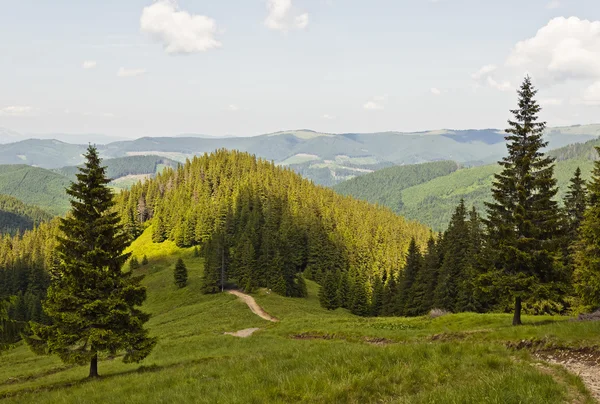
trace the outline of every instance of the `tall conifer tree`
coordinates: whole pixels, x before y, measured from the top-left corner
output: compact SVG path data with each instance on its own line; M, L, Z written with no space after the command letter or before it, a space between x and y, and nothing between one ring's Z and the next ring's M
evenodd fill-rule
M577 232L582 221L583 221L587 203L586 205L587 193L585 183L581 176L581 170L578 166L572 178L571 178L567 193L564 199L564 204L567 217L567 224L566 235L569 240L575 240L577 236Z
M496 175L492 190L493 202L486 203L487 211L486 221L488 237L487 245L491 252L491 271L487 275L495 287L505 291L503 297L514 301L513 325L521 325L522 299L535 299L536 295L549 292L558 276L554 258L559 231L560 217L557 204L554 198L557 192L556 181L553 176L554 170L553 159L544 155L541 150L548 144L542 138L546 123L539 121L538 115L541 109L534 98L537 92L532 84L530 77L526 77L518 92L518 107L510 112L514 115L514 120L510 120L506 138L507 142L508 156L499 162L503 170Z
M579 231L579 239L575 246L575 271L574 275L575 281L575 289L585 309L592 310L600 307L600 245L598 241L600 238L600 161L595 161L591 179L587 186L589 207L585 212ZM596 150L600 153L600 148L596 146Z
M53 269L51 282L43 308L52 320L52 325L32 324L33 335L26 340L35 353L58 355L65 363L90 364L89 377L98 377L97 363L99 353L117 354L124 351L124 363L139 362L150 353L156 342L142 325L151 317L138 309L146 297L146 289L141 284L142 277L133 275L131 271L124 272L122 268L130 254L123 252L131 240L120 224L118 214L112 210L114 205L112 192L107 185L110 181L106 175L95 147L89 146L85 155L86 161L77 176L77 180L66 191L71 197L71 213L61 221L60 228L63 234L58 240L57 256L60 263Z
M400 283L398 304L399 306L397 311L399 315L410 316L416 315L417 309L415 298L415 282L419 275L422 265L422 254L418 247L414 238L412 238L410 242L406 260L406 264L403 271Z

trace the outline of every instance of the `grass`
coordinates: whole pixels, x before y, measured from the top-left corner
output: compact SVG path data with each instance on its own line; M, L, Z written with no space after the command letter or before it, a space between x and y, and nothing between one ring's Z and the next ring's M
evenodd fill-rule
M280 319L280 323L270 323L259 318L234 296L225 294L207 296L200 294L202 259L193 257L193 249L180 249L170 242L152 244L150 228L130 248L138 258L148 255L149 264L141 268L148 290L148 299L143 309L153 314L148 326L160 340L152 354L140 364L125 365L118 359L103 358L99 365L101 380L87 381L87 367L65 365L53 357L36 357L22 344L0 358L0 398L9 403L93 403L116 402L139 403L205 402L210 403L282 403L297 402L358 403L381 402L414 403L536 403L593 402L580 380L558 368L540 368L526 351L514 351L506 348L506 342L533 338L569 346L597 345L600 341L600 324L571 322L559 317L524 317L525 326L511 328L509 315L456 314L435 318L358 318L343 310L327 311L320 308L317 297L318 285L308 281L309 295L307 299L285 298L263 290L254 296L265 310ZM174 285L172 271L178 257L183 257L189 272L189 286L180 290ZM258 326L259 331L247 339L236 338L222 333Z

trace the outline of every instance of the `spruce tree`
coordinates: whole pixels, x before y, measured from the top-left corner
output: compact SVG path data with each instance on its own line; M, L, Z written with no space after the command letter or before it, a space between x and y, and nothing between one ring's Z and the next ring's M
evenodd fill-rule
M147 264L149 263L147 255L144 255L141 263L143 266L149 265Z
M53 269L51 282L43 308L52 321L52 325L32 324L32 334L26 341L37 354L56 354L64 363L90 364L89 377L98 377L98 355L102 353L113 355L124 352L123 361L127 363L140 361L148 355L156 343L156 339L148 337L148 332L143 326L150 316L138 308L146 298L146 289L141 284L142 277L122 271L122 267L129 257L124 251L131 240L120 224L118 214L112 210L114 205L112 192L108 185L109 181L95 147L89 146L85 155L86 162L77 175L77 179L66 191L71 197L71 212L59 223L62 236L58 237L57 257L60 263Z
M132 270L138 269L140 266L140 264L138 260L135 256L133 256L130 258L129 265L129 269Z
M537 92L532 84L530 77L526 77L519 90L518 108L510 112L514 115L514 120L510 120L506 138L507 142L508 156L498 163L502 166L502 172L495 175L492 191L493 201L486 204L487 210L486 224L488 237L487 244L490 269L486 276L488 281L495 288L503 291L505 299L514 301L513 325L521 325L522 299L535 300L538 294L547 298L551 295L553 284L560 276L555 265L556 241L560 234L560 217L557 204L554 198L557 192L556 181L553 176L554 168L553 159L544 155L541 150L548 144L542 138L546 123L539 121L538 116L541 109L534 98Z
M437 243L432 234L431 234L427 244L427 249L424 255L421 270L417 276L414 287L414 304L416 311L416 315L422 315L427 313L433 308L434 294L436 287L438 274L440 267L440 260Z
M186 287L187 283L188 275L187 268L182 258L179 258L176 263L174 270L174 280L176 285L180 288Z
M368 316L370 313L370 308L366 286L366 282L362 274L359 274L356 278L353 283L352 292L353 299L352 301L351 312L356 315L363 316Z
M437 284L434 299L434 307L456 312L458 310L457 302L463 280L469 264L469 252L470 244L468 223L466 219L467 211L463 200L461 200L452 217L448 228L444 234L443 239L442 263L439 271Z
M398 284L394 275L391 272L388 277L384 286L384 290L382 308L381 314L384 316L392 316L397 315L398 299Z
M595 161L591 179L587 187L589 208L585 211L578 233L579 237L574 249L575 273L574 272L575 289L585 310L593 310L600 307L600 243L597 241L600 240L600 161ZM596 146L596 150L600 153L600 148Z
M567 193L564 199L565 210L567 217L567 228L565 234L570 242L577 238L577 233L580 225L584 218L584 214L586 209L587 190L586 192L585 182L581 177L581 171L578 166L572 178L571 178Z
M415 300L415 290L414 285L422 266L422 254L418 247L414 238L412 238L410 242L406 260L406 264L403 271L399 291L399 304L397 312L401 315L406 316L413 316L417 315L417 308Z
M384 301L384 284L381 277L375 274L372 287L373 293L372 292L371 311L371 316L378 316L382 314Z
M351 294L349 281L348 274L346 270L342 270L339 276L338 291L338 301L340 306L346 309L350 309L350 300Z
M327 273L318 294L320 303L322 307L328 310L334 310L339 307L338 291L338 287L339 281L337 272L331 270L327 272Z

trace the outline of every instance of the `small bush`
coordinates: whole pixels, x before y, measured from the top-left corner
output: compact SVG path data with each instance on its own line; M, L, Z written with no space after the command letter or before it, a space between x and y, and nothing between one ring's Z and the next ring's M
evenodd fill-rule
M147 255L144 255L142 260L141 264L144 266L148 264L148 260Z
M139 268L140 266L138 259L134 256L132 256L129 262L129 266L130 270L134 270Z
M437 318L448 314L452 314L450 312L443 309L435 308L429 312L429 317L432 318Z

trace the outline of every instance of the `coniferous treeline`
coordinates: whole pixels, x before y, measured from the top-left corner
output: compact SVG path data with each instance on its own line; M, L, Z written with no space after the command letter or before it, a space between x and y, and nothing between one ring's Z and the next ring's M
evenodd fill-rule
M26 230L29 230L43 222L51 219L52 215L35 206L28 205L16 198L6 195L0 195L0 235L22 233Z
M304 277L322 283L330 270L347 280L348 293L342 304L362 312L363 302L356 302L353 296L359 295L369 307L373 287L385 276L398 273L404 262L410 239L414 238L419 246L424 246L429 236L428 230L420 224L405 221L389 210L339 195L328 189L316 186L292 171L243 153L220 150L212 154L195 158L177 169L166 171L155 178L122 193L117 197L126 228L136 237L141 231L144 223L152 218L154 242L173 240L179 247L201 245L205 259L204 288L206 292L217 292L231 281L248 292L262 286L286 296L305 296Z

